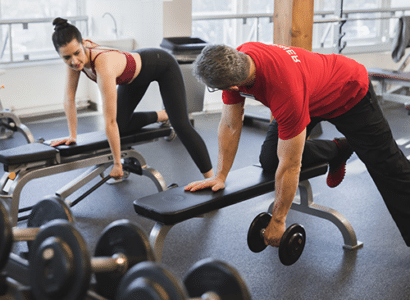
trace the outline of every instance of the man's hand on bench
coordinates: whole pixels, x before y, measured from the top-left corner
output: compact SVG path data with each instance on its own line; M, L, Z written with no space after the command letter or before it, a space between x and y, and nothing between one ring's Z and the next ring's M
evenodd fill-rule
M185 187L185 191L188 191L193 192L207 188L210 188L215 192L221 189L225 189L225 181L220 178L216 176L211 178L205 179L201 181L196 181L191 183L186 186Z
M50 144L50 146L55 147L61 145L67 145L74 144L76 143L76 139L71 137L63 139L54 141L53 140Z

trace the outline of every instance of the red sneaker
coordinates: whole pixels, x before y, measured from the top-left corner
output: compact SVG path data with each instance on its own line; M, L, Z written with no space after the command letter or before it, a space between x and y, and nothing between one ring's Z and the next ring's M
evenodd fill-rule
M353 153L351 146L347 142L346 138L335 138L333 141L338 145L339 151L338 156L329 162L329 169L327 179L327 185L332 188L336 187L343 181L346 171L346 161L350 158Z

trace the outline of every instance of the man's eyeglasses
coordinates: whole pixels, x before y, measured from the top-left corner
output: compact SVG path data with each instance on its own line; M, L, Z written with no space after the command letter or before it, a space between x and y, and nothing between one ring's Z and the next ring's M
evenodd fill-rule
M212 88L208 86L207 87L208 92L212 93L217 91L221 89L216 88Z
M207 86L207 90L211 93L218 91L230 90L229 89L229 87L225 88L214 88Z

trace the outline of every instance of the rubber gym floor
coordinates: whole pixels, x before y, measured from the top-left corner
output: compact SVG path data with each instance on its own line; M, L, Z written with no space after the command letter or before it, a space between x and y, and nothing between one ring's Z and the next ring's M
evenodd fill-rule
M359 241L364 242L364 248L354 251L343 250L343 238L338 228L332 222L290 210L286 224L299 223L306 227L307 241L302 257L292 266L282 266L278 258L278 250L270 247L258 254L252 253L247 246L246 238L249 225L257 214L267 210L274 194L263 195L220 210L215 214L204 219L192 219L172 227L165 241L162 263L177 277L181 279L195 262L208 257L225 261L237 269L246 283L254 300L292 299L381 299L410 299L410 249L405 245L376 188L364 166L354 153L348 162L346 178L341 185L333 189L327 187L324 175L310 180L316 203L335 209L346 217L352 225ZM128 180L115 185L104 185L72 208L79 230L85 238L90 253L94 253L94 247L103 228L117 219L129 219L139 224L148 235L154 223L134 213L132 204L135 199L155 193L157 189L150 179L131 174ZM136 150L142 154L149 165L161 173L167 184L176 183L181 186L195 180L201 179L201 175L178 138L171 142L161 139L155 142L137 146ZM267 127L264 123L255 122L244 127L233 170L258 163L259 152ZM22 191L20 207L31 205L60 188L82 171L76 170L31 181ZM382 105L386 116L390 123L395 137L406 156L410 156L410 118L402 105L386 102ZM220 113L193 115L196 128L206 142L214 167L217 162L217 129ZM25 123L36 138L52 139L66 136L68 132L65 117ZM102 117L96 113L79 114L78 133L104 129ZM22 135L17 132L12 138L0 141L0 150L27 143ZM330 123L323 122L322 126L323 132L318 138L332 139L341 135ZM25 251L25 243L16 243L12 252ZM84 191L83 187L67 199L75 199ZM90 187L97 182L96 178L85 187ZM17 227L25 227L25 221L19 223Z

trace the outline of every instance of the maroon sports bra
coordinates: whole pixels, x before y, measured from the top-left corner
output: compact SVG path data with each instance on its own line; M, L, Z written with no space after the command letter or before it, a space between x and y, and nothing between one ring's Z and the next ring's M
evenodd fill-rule
M95 66L95 61L99 55L107 52L116 51L125 55L127 61L126 66L124 71L120 76L116 78L116 84L121 85L125 85L130 83L134 76L136 68L136 62L134 58L130 53L124 52L114 49L108 49L101 52L96 55L92 61L91 56L91 50L99 46L89 47L90 53L90 60L91 68L92 72L96 75ZM84 70L82 70L86 75L87 77L96 82L96 77L95 79L89 76ZM94 43L90 41L91 43L96 44Z

